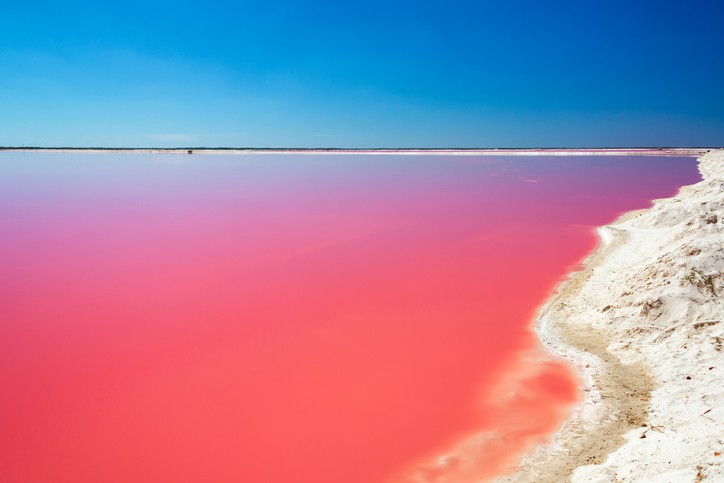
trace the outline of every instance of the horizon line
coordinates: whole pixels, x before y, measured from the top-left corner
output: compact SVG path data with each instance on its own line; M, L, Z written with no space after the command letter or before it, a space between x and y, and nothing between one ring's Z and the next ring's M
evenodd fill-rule
M89 151L93 150L104 151L240 151L262 151L285 152L293 151L314 152L350 152L425 151L458 151L462 152L479 151L614 151L644 151L701 150L722 149L722 146L639 146L635 147L611 146L585 147L568 146L548 147L370 147L366 148L360 147L272 147L268 146L258 147L247 146L243 147L219 146L214 147L204 146L187 146L165 147L146 146L130 147L96 146L0 146L0 151L29 151L40 150Z

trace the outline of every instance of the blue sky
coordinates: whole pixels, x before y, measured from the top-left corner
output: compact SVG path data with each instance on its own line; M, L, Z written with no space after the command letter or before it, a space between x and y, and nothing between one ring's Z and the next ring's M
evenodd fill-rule
M362 3L311 1L126 1L107 6L102 1L6 2L0 16L0 146L100 146L371 147L724 146L724 30L720 26L724 5L714 1L493 1L397 2L372 0Z

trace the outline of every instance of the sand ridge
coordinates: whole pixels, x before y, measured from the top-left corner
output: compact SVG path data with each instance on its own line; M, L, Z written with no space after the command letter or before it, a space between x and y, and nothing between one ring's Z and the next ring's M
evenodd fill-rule
M721 351L724 344L724 150L710 151L698 160L704 181L682 188L676 197L656 201L651 209L628 213L611 225L599 229L602 244L581 270L570 277L541 311L535 328L546 349L571 361L578 368L583 384L583 399L563 428L554 436L550 444L525 458L518 471L500 481L521 482L677 482L724 481L723 457L724 441L724 356Z

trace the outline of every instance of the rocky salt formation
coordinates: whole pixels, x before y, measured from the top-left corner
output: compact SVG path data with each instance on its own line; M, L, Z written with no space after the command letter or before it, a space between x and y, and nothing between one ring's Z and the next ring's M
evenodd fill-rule
M651 209L630 213L611 225L600 229L601 247L542 310L537 330L546 348L572 361L579 369L583 383L583 401L550 445L525 458L520 470L503 481L528 482L681 482L724 481L724 322L724 150L709 151L698 162L703 181L681 189L676 197L656 201Z

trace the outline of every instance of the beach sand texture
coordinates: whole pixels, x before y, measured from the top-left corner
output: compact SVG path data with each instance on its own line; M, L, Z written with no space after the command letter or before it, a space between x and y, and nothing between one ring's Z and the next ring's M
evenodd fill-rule
M702 182L682 188L676 197L655 201L652 208L627 214L611 225L599 229L602 244L580 272L573 274L541 311L536 329L547 349L571 361L578 369L582 380L583 400L549 445L526 458L517 472L501 481L528 482L677 482L724 481L724 383L724 216L724 150L709 151L699 159Z

